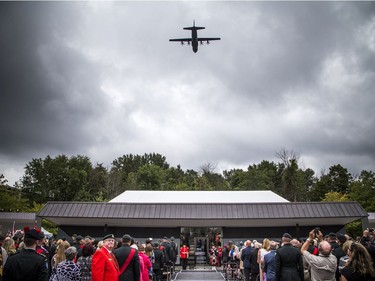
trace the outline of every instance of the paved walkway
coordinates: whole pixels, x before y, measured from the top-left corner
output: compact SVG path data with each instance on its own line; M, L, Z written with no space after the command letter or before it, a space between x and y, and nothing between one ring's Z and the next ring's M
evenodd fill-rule
M196 281L211 281L224 280L222 273L215 270L184 270L186 271L181 271L177 272L173 279L173 280Z

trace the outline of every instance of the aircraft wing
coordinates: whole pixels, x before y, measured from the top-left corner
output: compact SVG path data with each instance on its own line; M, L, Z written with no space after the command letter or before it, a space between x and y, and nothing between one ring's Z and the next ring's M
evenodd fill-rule
M169 39L169 41L176 42L191 42L192 40L192 38L181 38L179 39Z
M221 40L221 38L197 38L197 41L208 41L217 40Z

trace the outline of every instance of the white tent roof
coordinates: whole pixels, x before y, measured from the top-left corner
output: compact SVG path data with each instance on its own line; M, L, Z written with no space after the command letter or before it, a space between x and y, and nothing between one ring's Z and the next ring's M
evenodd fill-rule
M110 201L110 203L228 203L232 202L235 203L261 203L290 202L272 191L197 191L144 191L130 190L122 193Z
M53 236L53 234L45 229L46 228L41 227L41 229L45 235L46 237L51 238L49 237Z

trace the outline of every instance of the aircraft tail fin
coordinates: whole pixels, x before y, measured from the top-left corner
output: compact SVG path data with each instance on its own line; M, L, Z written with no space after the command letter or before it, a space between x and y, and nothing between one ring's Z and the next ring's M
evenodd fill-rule
M195 19L193 22L193 26L192 27L188 27L182 28L185 30L198 30L205 29L205 27L199 27L195 26Z

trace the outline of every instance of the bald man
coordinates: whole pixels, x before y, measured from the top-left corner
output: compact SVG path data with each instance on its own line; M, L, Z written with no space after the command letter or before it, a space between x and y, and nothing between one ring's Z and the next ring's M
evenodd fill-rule
M316 234L315 235L315 230L311 230L309 234L309 238L306 240L301 249L301 252L305 260L311 267L311 281L318 281L322 280L331 281L336 281L335 275L337 264L337 259L331 252L332 249L330 243L326 241L321 241L318 246L319 252L318 256L311 254L308 250L311 241L315 238ZM323 236L319 229L318 237L323 237Z
M244 245L245 247L246 248L242 249L241 256L241 260L243 261L244 273L245 277L245 281L250 281L250 272L251 268L250 257L252 253L254 250L255 249L251 248L251 244L250 240L247 240Z

